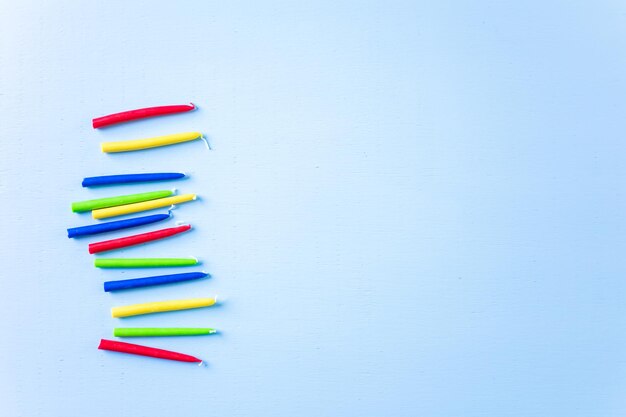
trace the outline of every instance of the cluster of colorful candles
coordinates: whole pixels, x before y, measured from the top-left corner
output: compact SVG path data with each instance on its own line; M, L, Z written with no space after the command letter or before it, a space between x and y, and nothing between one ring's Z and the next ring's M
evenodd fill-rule
M104 219L172 206L196 200L196 194L175 194L175 190L159 190L148 192L76 202L72 204L72 211L78 213L91 211L93 219ZM215 297L160 301L111 308L111 315L117 318L154 313L212 306L218 302ZM87 248L91 255L155 241L180 234L190 230L192 225L187 224L119 238L90 243ZM167 214L156 214L100 223L67 229L69 238L83 237L131 228L163 221L172 217L170 210ZM103 152L125 152L169 145L199 139L206 140L200 132L189 132L151 138L118 142L106 142L101 144ZM97 258L94 263L97 268L131 268L184 267L198 265L198 260L194 258ZM189 272L104 282L104 292L118 291L195 280L210 276L204 272ZM99 128L143 118L159 116L195 110L194 104L145 108L118 113L93 119L93 128ZM176 180L184 178L184 173L161 172L103 176L83 178L82 187L91 187ZM98 347L100 349L186 362L194 362L202 364L202 360L193 356L167 350L118 341L102 339ZM214 328L124 328L114 328L114 337L145 337L206 335L216 333Z

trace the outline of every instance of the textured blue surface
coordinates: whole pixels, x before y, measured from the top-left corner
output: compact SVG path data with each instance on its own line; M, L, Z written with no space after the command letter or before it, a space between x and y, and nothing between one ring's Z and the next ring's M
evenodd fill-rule
M626 82L626 3L619 1L451 1L189 2L185 1L35 2L2 2L0 17L0 191L3 202L0 368L2 416L236 416L615 417L626 415L625 192ZM195 224L189 236L129 249L119 256L199 256L212 280L111 294L102 292L103 281L136 277L139 271L94 269L84 240L67 240L64 229L92 221L69 210L70 201L149 190L144 184L83 190L81 181L84 176L184 170L191 178L175 183L181 193L197 192L203 199L179 206L175 219ZM208 361L208 368L97 351L99 338L111 338L113 327L216 327L223 332L216 337L151 339L135 341L198 356ZM221 307L120 319L110 318L110 306L215 294L228 297ZM139 138L199 129L209 136L214 150L209 152L200 141L132 154L102 155L98 142ZM132 108L191 101L199 105L199 111L93 131L91 117Z

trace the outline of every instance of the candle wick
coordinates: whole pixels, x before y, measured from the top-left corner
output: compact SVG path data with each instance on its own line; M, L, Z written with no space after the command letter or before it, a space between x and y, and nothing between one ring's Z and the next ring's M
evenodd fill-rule
M206 145L209 150L212 150L211 146L207 138L202 134L201 133L200 139L204 141Z

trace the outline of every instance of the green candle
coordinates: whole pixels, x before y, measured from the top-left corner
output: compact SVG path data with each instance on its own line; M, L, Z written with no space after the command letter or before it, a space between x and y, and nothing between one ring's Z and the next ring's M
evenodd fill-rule
M152 337L175 336L190 336L214 334L216 330L212 328L114 328L114 336L119 337Z
M117 206L141 202L163 198L170 196L175 192L172 190L162 190L150 192L110 197L76 202L72 203L72 212L84 212L92 210Z
M195 258L97 258L94 262L95 267L102 268L141 268L164 267L172 267L193 266L201 263Z

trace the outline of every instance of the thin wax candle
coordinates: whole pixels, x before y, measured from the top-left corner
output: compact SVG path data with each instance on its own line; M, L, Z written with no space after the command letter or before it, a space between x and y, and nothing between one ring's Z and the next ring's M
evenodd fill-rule
M82 201L72 203L72 212L84 212L99 209L131 204L134 203L144 202L150 200L162 199L171 196L175 192L172 190L162 190L150 192L118 196Z
M157 214L123 220L108 222L85 226L72 228L67 228L68 237L72 238L97 234L145 225L165 220L171 217L171 213L169 214Z
M202 272L193 272L189 273L183 273L148 277L104 282L104 291L107 292L144 287L181 282L203 278L209 276L209 274Z
M94 266L98 268L146 268L169 267L179 267L194 266L200 263L198 259L191 257L192 258L99 258L94 260Z
M114 307L111 310L112 317L124 317L154 313L207 307L214 305L217 301L217 296L209 298L201 298L178 300L173 300L130 305L126 306Z
M160 106L136 109L94 118L92 121L93 128L100 128L120 123L146 118L167 115L191 111L197 107L192 103L182 105L172 105Z
M146 173L142 174L131 174L113 175L90 177L83 178L82 185L84 187L90 187L108 185L128 184L129 183L146 182L163 181L180 179L186 176L184 173Z
M123 342L102 339L97 349L104 350L157 358L185 362L198 363L202 364L202 360L193 356L167 350L155 348L134 344Z
M114 250L158 240L179 234L187 231L191 229L191 225L183 225L180 226L162 229L156 231L133 235L121 238L98 242L89 244L88 250L90 254L100 253L102 252Z
M137 203L114 207L105 208L92 211L92 217L95 219L100 219L118 216L156 209L190 201L195 201L198 197L194 194L184 194L150 201L146 201Z
M119 337L160 337L183 336L193 336L214 334L218 331L212 328L114 328L114 336Z
M103 142L101 145L102 152L108 153L127 152L164 146L201 139L206 141L201 132L184 132L186 133L181 133L162 136L143 139L125 141L111 142Z

